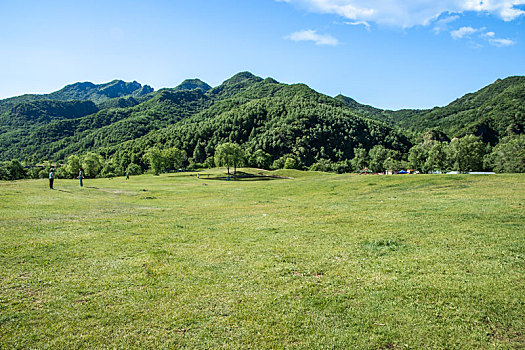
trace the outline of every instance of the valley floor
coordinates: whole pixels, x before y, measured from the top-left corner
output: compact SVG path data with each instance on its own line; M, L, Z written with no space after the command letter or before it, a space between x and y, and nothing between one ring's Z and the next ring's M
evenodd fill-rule
M442 349L512 349L525 347L525 175L447 175L361 176L292 171L273 173L283 178L248 178L225 182L222 169L197 173L183 173L107 179L86 179L82 189L76 180L56 180L54 192L48 189L46 180L0 182L0 345L1 349L56 348L114 348L277 349L281 348Z

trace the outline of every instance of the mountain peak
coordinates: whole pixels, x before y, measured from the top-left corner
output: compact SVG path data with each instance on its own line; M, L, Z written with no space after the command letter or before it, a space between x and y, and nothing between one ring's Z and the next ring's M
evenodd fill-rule
M47 95L47 98L59 100L90 100L97 103L103 102L112 98L130 96L141 96L153 92L153 88L147 85L142 85L136 81L130 82L126 82L122 80L114 80L110 82L101 84L94 84L90 82L80 82L68 85L60 90Z
M256 76L251 73L247 71L245 71L236 74L230 78L223 82L223 85L229 85L236 84L247 81L254 82L254 83L259 82L263 80L261 77Z
M199 79L186 79L180 84L176 87L175 86L175 90L188 90L201 89L204 93L213 88L211 86Z

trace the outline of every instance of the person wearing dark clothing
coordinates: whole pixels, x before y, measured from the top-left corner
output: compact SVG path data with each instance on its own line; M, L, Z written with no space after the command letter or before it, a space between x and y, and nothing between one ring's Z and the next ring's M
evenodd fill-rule
M50 189L55 189L53 188L55 173L53 168L51 168L49 174L49 185Z
M80 181L80 187L83 187L83 183L84 173L82 168L79 169L79 173L78 177Z

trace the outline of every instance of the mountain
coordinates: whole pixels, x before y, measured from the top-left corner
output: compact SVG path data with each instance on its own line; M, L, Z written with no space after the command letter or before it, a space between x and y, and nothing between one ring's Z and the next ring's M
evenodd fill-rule
M149 147L178 147L196 162L202 162L212 156L216 146L227 141L241 144L251 155L259 150L266 152L275 160L284 157L292 157L305 166L323 161L340 162L354 158L354 148L369 150L378 145L396 152L398 158L406 155L416 136L444 141L470 133L482 136L483 140L494 145L506 135L524 133L525 77L512 77L498 81L474 93L466 95L446 106L429 110L410 110L388 111L361 104L351 98L339 95L334 98L321 94L302 84L282 84L271 78L264 79L247 72L240 72L214 88L199 79L189 79L174 87L154 91L149 87L135 82L127 83L118 80L105 84L79 83L71 84L56 92L45 95L25 95L0 101L4 109L0 116L0 160L18 159L33 162L45 160L65 160L69 155L95 151L116 160L133 159L138 163L143 162L142 156Z
M342 160L353 156L353 149L357 147L370 148L379 143L387 147L407 151L410 144L407 138L384 123L365 118L335 99L319 93L302 84L287 85L270 78L263 79L248 72L240 72L213 89L202 81L194 79L185 81L175 88L169 88L150 93L145 96L112 98L93 106L92 113L71 118L64 116L42 119L41 123L25 123L22 129L14 129L7 123L1 124L7 131L0 135L0 160L17 158L35 161L46 159L65 159L71 154L104 149L106 153L114 153L126 148L144 151L148 145L154 144L163 147L176 145L191 155L199 145L206 144L205 157L211 156L215 146L222 142L233 141L244 145L251 150L262 149L277 158L289 153L295 154L307 166L319 159ZM88 92L95 84L77 83L49 95L54 98L73 95L69 92L74 91L77 98L93 98L94 94ZM3 116L13 119L12 110ZM111 82L104 87L115 86ZM45 101L31 102L40 104Z
M155 91L150 86L146 85L143 86L139 83L135 81L131 82L125 82L121 80L116 80L103 84L95 84L88 82L77 83L69 85L60 90L46 96L46 99L63 100L87 100L99 103L114 98L126 96L142 96Z
M359 104L350 98L342 96L335 97L351 108L378 120L382 120L396 126L417 133L421 133L433 129L441 130L450 138L473 134L481 137L484 142L494 145L506 136L524 133L525 129L525 76L514 76L502 80L498 80L474 93L467 94L444 107L438 107L427 110L412 110L386 111Z
M199 79L186 79L180 84L176 87L173 89L178 90L187 90L200 89L204 92L206 92L212 89L212 87Z
M150 86L141 84L135 81L131 82L125 82L121 80L115 80L108 83L102 84L94 84L90 82L81 82L68 85L58 91L47 94L28 94L11 98L0 100L0 114L7 112L12 108L21 103L28 102L32 102L44 100L67 101L74 100L87 101L91 101L98 104L116 98L127 97L131 96L136 97L144 96L154 91Z
M364 118L330 97L318 93L303 84L286 85L277 83L273 80L255 79L249 87L242 89L230 98L215 102L212 106L186 119L141 137L107 149L108 154L117 154L128 159L133 154L139 154L153 146L162 148L175 146L183 150L197 162L203 162L208 158L213 156L216 146L226 142L242 144L250 155L261 149L270 154L274 160L288 155L297 159L302 165L309 166L322 159L338 162L354 158L354 148L364 148L369 149L376 145L407 152L411 145L407 137L382 122Z
M367 105L362 104L351 98L343 95L338 95L334 98L352 109L362 114L372 118L380 119L386 119L385 117L386 111Z

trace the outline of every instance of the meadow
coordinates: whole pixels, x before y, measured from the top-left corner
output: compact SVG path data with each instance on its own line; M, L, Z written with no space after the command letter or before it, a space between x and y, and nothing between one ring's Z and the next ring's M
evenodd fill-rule
M516 349L525 347L525 175L422 175L366 176L287 171L270 173L291 178L263 177L224 181L222 168L201 173L182 173L107 179L86 179L82 189L76 180L55 180L55 190L48 190L47 179L0 182L0 349L176 349Z

